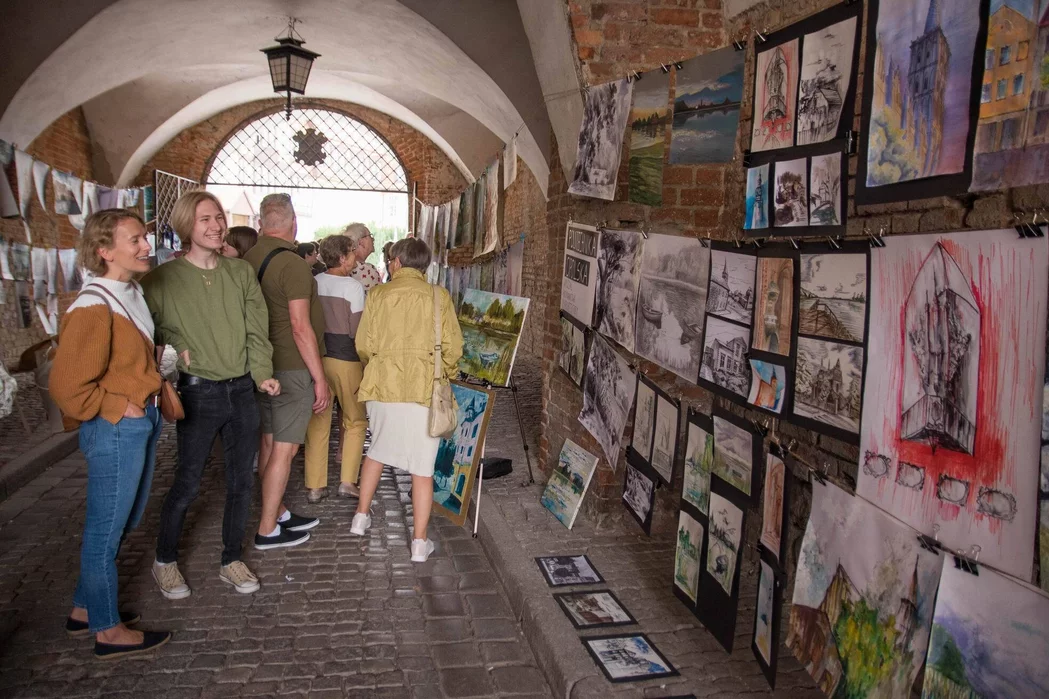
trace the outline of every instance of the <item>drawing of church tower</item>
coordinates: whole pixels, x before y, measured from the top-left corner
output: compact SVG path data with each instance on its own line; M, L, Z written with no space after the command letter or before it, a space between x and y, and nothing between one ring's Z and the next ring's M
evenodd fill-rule
M787 77L787 65L785 56L781 47L777 47L766 69L764 78L765 82L766 96L763 114L763 122L773 122L785 118L787 114L787 106L785 96Z
M913 145L922 156L920 163L920 176L924 177L936 173L941 147L944 104L951 53L949 45L941 26L942 0L930 0L929 8L923 34L911 42L908 74L907 78L910 101L908 115L909 126L914 128Z
M756 229L768 227L766 208L764 200L764 189L765 189L760 170L757 172L757 184L755 189L753 211L751 227Z

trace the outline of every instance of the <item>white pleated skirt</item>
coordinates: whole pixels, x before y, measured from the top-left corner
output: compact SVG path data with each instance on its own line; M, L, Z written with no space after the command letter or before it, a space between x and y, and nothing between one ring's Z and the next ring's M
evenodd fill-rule
M440 439L429 436L429 407L414 403L395 403L368 401L366 405L372 440L367 456L379 462L418 476L432 477Z

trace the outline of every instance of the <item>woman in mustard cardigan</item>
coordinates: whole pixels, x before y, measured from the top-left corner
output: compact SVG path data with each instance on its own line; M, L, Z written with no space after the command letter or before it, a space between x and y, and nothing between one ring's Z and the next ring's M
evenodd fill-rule
M62 320L58 348L50 376L50 394L71 424L80 423L79 445L88 467L87 506L81 550L80 576L74 597L74 607L65 627L70 636L95 635L95 657L107 659L148 652L170 640L171 633L128 629L140 617L118 612L116 559L123 537L140 522L149 494L161 421L155 401L162 383L153 354L153 323L141 289L132 276L148 270L150 248L140 216L126 209L107 209L90 215L78 244L78 264L96 276L83 289Z

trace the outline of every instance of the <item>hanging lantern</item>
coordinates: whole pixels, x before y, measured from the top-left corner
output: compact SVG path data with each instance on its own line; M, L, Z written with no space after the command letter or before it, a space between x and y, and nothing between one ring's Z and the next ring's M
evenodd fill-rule
M275 93L287 93L286 119L290 120L291 110L291 93L304 94L311 70L313 61L321 55L303 48L304 40L295 32L294 25L299 21L293 18L289 22L287 36L274 38L278 45L260 50L267 56L272 85Z

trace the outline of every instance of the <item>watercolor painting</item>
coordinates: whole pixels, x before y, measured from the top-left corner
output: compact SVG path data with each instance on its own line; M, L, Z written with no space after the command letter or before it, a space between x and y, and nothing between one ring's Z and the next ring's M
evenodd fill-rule
M566 231L566 237L560 308L564 312L585 326L592 326L597 280L599 231L595 227L569 222Z
M744 230L766 229L770 226L768 213L769 193L769 164L747 168L747 174L745 202Z
M779 640L773 638L774 591L775 577L773 570L763 559L760 563L760 570L756 606L754 634L752 644L766 665L771 665L773 656L773 647Z
M850 342L862 343L865 337L867 288L867 254L801 254L800 259L800 274L799 333Z
M713 420L714 432L714 452L713 473L738 490L749 496L752 490L753 454L753 433L722 417L714 416Z
M862 398L864 351L862 347L847 345L799 336L795 369L794 406L793 410L795 414L853 434L859 433Z
M597 466L598 457L588 452L567 438L540 501L562 524L571 529L581 506L583 498L589 486Z
M794 260L790 258L763 257L757 259L757 273L755 289L755 305L752 344L753 349L788 356L791 352L791 333L793 318L794 278Z
M813 156L810 163L808 192L809 202L809 225L814 226L838 226L844 223L842 204L843 192L841 173L841 153L831 153L825 155Z
M890 240L871 257L870 335L857 493L930 537L936 524L940 542L954 549L980 545L981 560L1021 579L1031 580L1033 563L1030 548L1035 536L1035 503L1032 495L1037 489L1046 341L1046 297L1049 292L1049 238L1018 239L1014 228L998 230L907 236Z
M784 366L760 360L750 359L751 378L750 391L747 399L750 404L777 413L782 413L786 394L786 375Z
M628 463L626 469L626 473L622 501L630 512L646 532L650 531L652 512L654 501L655 482L641 471Z
M693 237L652 234L644 241L635 332L635 353L693 383L699 372L703 349L702 340L710 267L710 250Z
M766 466L763 492L762 527L759 540L776 561L780 563L783 538L784 507L785 499L786 468L784 462L774 454L768 453L766 457Z
M631 449L641 457L645 463L651 463L656 414L656 393L652 385L643 377L639 377L635 398L634 413L634 428L631 445Z
M624 79L592 87L586 91L583 117L579 133L576 163L568 193L612 201L614 197L626 126L632 100L633 84L630 79Z
M743 520L743 511L717 493L711 493L709 532L707 546L706 572L714 578L729 596L733 596L733 587L738 570L739 548L742 540Z
M661 206L666 128L669 121L670 74L658 69L643 74L640 79L633 81L633 103L628 120L631 125L631 134L629 146L629 201L648 206Z
M695 603L697 595L704 533L702 524L681 510L679 517L675 558L675 565L674 584Z
M706 312L728 319L749 325L753 315L756 260L755 256L712 249Z
M943 555L923 549L913 531L889 517L877 508L834 485L813 482L813 506L800 550L786 644L823 692L830 697L867 697L878 699L906 697L925 658Z
M581 386L585 364L585 332L568 318L562 315L560 319L561 329L561 343L558 355L558 363L561 368L577 386Z
M587 629L628 625L638 623L610 590L593 591L557 593L554 597L576 629Z
M923 699L963 697L1049 697L1049 636L1046 625L1049 620L1049 597L983 566L977 576L955 567L952 560L945 560L936 601L922 694Z
M458 320L463 336L463 354L458 368L469 376L487 380L496 386L506 386L509 381L530 301L528 298L516 297L470 289L465 293L458 312Z
M598 335L592 340L584 382L583 407L577 419L599 443L612 470L616 471L620 450L620 443L634 396L637 381L634 373L627 362L615 352L611 346Z
M706 332L704 336L704 355L701 367L700 378L723 388L745 399L749 393L751 376L746 357L749 347L750 329L708 315Z
M608 680L612 682L638 681L679 675L677 671L669 661L665 659L644 634L626 634L618 636L588 637L583 639L583 643Z
M676 72L676 81L671 148L669 162L675 164L725 163L732 160L735 150L743 88L744 54L730 46L683 62Z
M435 510L445 515L458 526L465 521L477 469L480 463L489 418L494 400L493 392L485 388L452 382L452 391L458 407L458 427L450 438L441 438L435 463L433 481L433 500Z
M655 427L652 452L651 465L658 475L668 484L672 481L674 464L677 451L679 415L679 405L672 402L661 395L657 395L657 401Z
M794 130L797 117L798 57L798 40L795 39L757 53L755 76L754 111L751 150L756 152L794 146Z
M803 145L831 140L837 135L842 108L851 79L858 17L851 17L838 23L804 36L801 63L797 143Z
M777 162L775 170L774 203L774 227L796 227L809 225L809 202L807 190L808 182L807 162L805 158L788 161Z
M682 498L686 502L696 507L698 511L705 515L709 514L710 485L714 459L714 436L693 422L689 422L687 435Z
M597 260L597 281L594 314L594 328L629 351L634 352L635 336L635 317L639 292L641 261L644 244L643 236L638 232L604 229L600 235Z
M879 0L875 21L877 39L871 90L873 94L869 122L861 131L867 138L866 187L874 187L962 172L965 167L967 137L971 126L969 112L973 62L977 36L981 23L981 2L946 3L941 0Z

